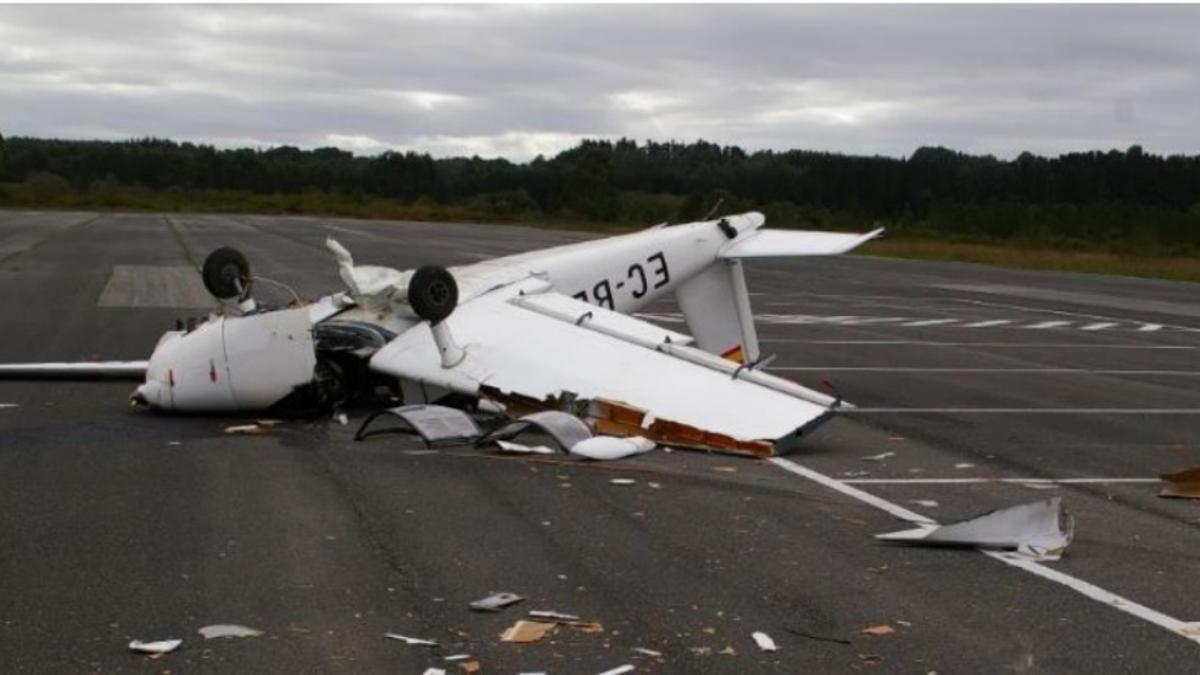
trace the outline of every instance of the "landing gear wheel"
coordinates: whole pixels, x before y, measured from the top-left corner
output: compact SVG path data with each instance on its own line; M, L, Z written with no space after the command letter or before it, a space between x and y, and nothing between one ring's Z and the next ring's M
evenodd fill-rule
M211 294L220 299L243 298L249 295L251 281L249 264L242 253L231 247L222 247L215 250L206 257L202 270L202 277L206 288Z
M416 270L408 284L408 301L417 315L435 324L444 320L452 313L456 306L458 298L458 289L454 277L443 267L432 265L425 265Z

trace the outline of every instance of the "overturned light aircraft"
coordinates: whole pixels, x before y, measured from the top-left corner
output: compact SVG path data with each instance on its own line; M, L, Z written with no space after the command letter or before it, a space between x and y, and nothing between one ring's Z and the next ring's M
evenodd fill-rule
M585 419L598 434L644 437L661 444L758 456L785 453L835 412L842 400L764 372L742 265L743 259L841 254L879 235L762 229L764 216L753 212L707 221L676 225L453 267L424 266L410 271L354 264L351 254L332 239L327 240L347 289L308 304L275 309L263 307L252 296L253 277L246 259L233 248L216 249L204 262L202 274L206 289L220 300L225 310L194 327L165 332L147 362L0 364L0 378L145 378L132 396L133 403L164 411L198 412L305 411L334 408L381 384L394 388L408 404L457 399L516 416L542 410L564 410ZM691 335L670 331L629 315L668 293L675 295Z

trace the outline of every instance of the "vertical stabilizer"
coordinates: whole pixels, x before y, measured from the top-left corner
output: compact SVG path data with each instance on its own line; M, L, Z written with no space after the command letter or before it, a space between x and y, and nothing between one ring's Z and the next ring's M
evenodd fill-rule
M699 348L738 363L753 363L759 359L759 346L741 261L736 259L719 260L681 286L675 294L687 324Z

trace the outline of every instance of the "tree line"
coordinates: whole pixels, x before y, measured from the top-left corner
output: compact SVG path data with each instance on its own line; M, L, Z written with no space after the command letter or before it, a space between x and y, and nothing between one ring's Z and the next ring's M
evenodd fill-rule
M587 140L551 158L538 157L526 163L476 157L436 159L414 151L361 156L336 148L219 149L212 146L152 138L113 142L0 137L0 205L266 211L448 219L573 222L626 225L699 219L722 199L722 211L761 209L775 226L856 229L880 222L895 234L988 241L1018 241L1052 246L1188 254L1200 251L1200 156L1159 156L1138 147L1040 157L1027 152L1011 160L962 153L941 147L921 147L907 157L861 156L799 150L752 152L702 141L690 143Z

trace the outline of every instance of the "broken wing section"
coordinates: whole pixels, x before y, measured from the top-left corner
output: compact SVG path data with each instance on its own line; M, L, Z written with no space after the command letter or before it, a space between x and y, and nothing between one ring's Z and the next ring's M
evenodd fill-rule
M458 309L445 323L466 351L466 358L452 368L443 368L428 323L420 324L396 338L371 359L371 368L394 376L471 395L487 396L506 404L510 415L548 409L567 409L588 417L598 433L645 436L661 444L766 456L791 448L799 439L830 416L832 399L780 378L744 369L698 349L679 344L685 336L557 294L521 295L517 285L487 294Z

